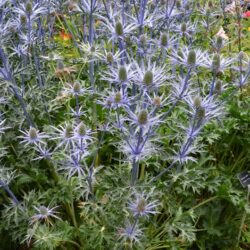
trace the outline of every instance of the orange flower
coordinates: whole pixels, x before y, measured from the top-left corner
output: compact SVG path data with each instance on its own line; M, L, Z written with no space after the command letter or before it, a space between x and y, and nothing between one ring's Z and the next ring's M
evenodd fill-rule
M68 41L72 39L72 35L69 33L64 33L66 32L62 30L61 32L60 30L59 36L60 34L60 38L64 41Z

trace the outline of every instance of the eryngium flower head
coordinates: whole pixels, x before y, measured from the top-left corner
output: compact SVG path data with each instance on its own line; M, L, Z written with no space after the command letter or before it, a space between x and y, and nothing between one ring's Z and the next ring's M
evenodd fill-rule
M213 71L217 70L216 71L216 73L222 72L222 73L228 68L229 68L235 59L231 58L225 58L218 54L214 54L212 57L208 57L206 62L205 63L205 67Z
M157 89L164 84L164 83L168 78L168 77L165 72L165 68L164 66L160 67L156 67L156 63L151 64L150 60L146 65L142 64L142 65L135 63L135 73L133 77L133 82L138 85L138 86L144 90L153 89Z
M56 149L61 147L64 146L64 150L68 149L71 144L72 146L74 142L73 139L73 130L71 125L67 124L63 125L65 126L59 125L59 128L53 127L55 130L56 131L55 135L50 139L55 140L59 140L59 145L58 143Z
M132 224L129 222L127 222L124 228L119 228L118 231L118 235L119 239L121 239L125 242L129 241L131 243L138 243L142 235L142 231L137 223Z
M109 82L112 84L124 84L128 85L129 83L133 78L135 73L132 68L132 64L129 64L125 65L119 65L115 66L112 65L107 72L104 73L104 77L101 79Z
M155 214L158 212L154 209L158 206L158 202L156 201L149 202L148 199L150 198L143 194L135 194L135 199L132 200L129 204L129 209L134 213L132 214L136 217L139 216L143 216L147 217L151 214Z
M37 145L39 143L45 143L42 140L46 138L48 138L48 136L43 132L40 133L36 128L32 127L29 128L31 129L24 131L19 131L21 132L25 135L21 136L18 137L23 139L24 140L20 143L24 143L25 145L26 146L30 144L34 144Z
M30 223L32 224L40 220L40 221L44 221L49 224L52 225L52 220L50 219L55 218L61 220L61 218L57 216L58 212L54 210L58 207L60 206L52 207L52 208L41 205L41 206L38 207L34 206L34 207L37 212L36 214L31 217L31 221Z
M202 67L206 67L208 58L207 52L203 52L199 49L189 49L188 47L184 47L184 48L180 50L176 50L172 52L171 57L174 64L180 64L186 66L187 68L191 68L199 66Z

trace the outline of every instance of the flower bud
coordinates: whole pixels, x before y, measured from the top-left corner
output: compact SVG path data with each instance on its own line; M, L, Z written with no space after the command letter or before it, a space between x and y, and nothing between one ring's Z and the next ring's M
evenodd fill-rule
M181 26L181 32L184 33L187 31L187 27L186 23L182 23Z
M108 52L106 56L106 59L108 63L112 63L114 61L113 54L110 52Z
M196 62L196 52L194 50L190 50L192 51L189 51L187 59L187 64L190 66L195 66Z
M163 33L160 38L161 46L165 47L166 45L167 47L168 37L167 39L167 34L165 33Z
M137 209L136 207L138 214L140 214L144 213L144 212L146 208L147 203L146 202L144 198L140 198L140 199L137 204Z
M146 45L147 39L146 35L142 34L139 39L141 44L144 45Z
M153 75L152 71L146 71L144 75L143 82L144 84L148 86L152 85L153 81Z
M196 109L199 109L201 106L201 98L198 96L196 96L193 101L193 104Z
M139 125L146 125L148 122L148 114L147 110L141 110L139 114L138 115L138 121Z
M223 38L220 36L218 36L216 40L216 46L218 49L222 48L223 42Z
M116 103L120 103L122 99L122 94L120 92L116 92L114 98L114 102Z
M123 66L122 65L119 69L119 79L122 83L123 82L127 81L127 71L125 67Z
M176 8L179 9L181 8L181 1L177 0L179 1L176 1Z
M220 68L221 63L220 56L219 54L215 54L213 57L212 63L212 67L213 71L218 72Z
M87 135L86 134L86 130L85 126L83 122L80 122L77 128L77 131L78 135L83 136Z
M32 12L32 7L33 9L32 4L31 2L27 2L25 8L26 12L30 15Z
M153 101L153 105L157 107L160 107L161 105L161 98L159 96L155 96L157 97L154 97Z
M44 206L40 206L39 209L39 213L44 216L47 216L48 214L48 209Z
M29 135L30 139L35 140L36 140L38 135L37 136L37 131L34 127L30 127L29 131Z
M122 36L123 34L123 26L121 22L117 22L115 25L115 31L117 36Z
M24 25L22 26L26 25L27 21L27 19L25 15L21 15L20 17L20 21L21 25Z
M72 128L70 125L68 125L65 127L64 134L64 138L68 138L67 139L72 137L73 133Z
M75 92L73 93L80 94L81 88L81 86L79 82L75 82L73 86L73 90Z
M94 53L96 50L94 45L92 45L90 49L91 53Z

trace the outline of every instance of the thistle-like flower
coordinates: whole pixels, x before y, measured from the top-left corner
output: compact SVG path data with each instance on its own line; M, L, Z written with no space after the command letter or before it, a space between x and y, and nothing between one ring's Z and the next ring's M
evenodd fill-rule
M126 36L132 34L130 33L136 29L137 29L137 25L136 25L133 23L127 24L123 24L119 19L117 20L113 20L113 22L111 22L106 18L103 17L103 23L104 27L108 29L110 31L111 35L110 39L108 40L122 39Z
M58 169L65 171L67 176L69 179L75 175L76 175L79 177L85 177L86 175L86 167L82 165L85 163L82 160L84 157L88 155L88 152L86 150L85 155L78 153L79 152L69 155L71 156L67 156L67 160L66 161L61 163L61 167Z
M134 198L129 204L129 208L133 213L134 217L140 216L143 217L147 217L151 214L155 214L158 212L154 209L158 206L158 202L156 201L149 202L148 199L150 198L143 194L137 194L136 192L135 196L135 200Z
M138 243L140 240L140 238L142 235L143 234L141 229L140 229L138 224L137 223L131 224L131 222L127 222L124 228L119 228L118 231L118 235L119 239L121 239L126 242L127 241L129 241L131 243Z
M132 64L129 64L125 65L119 65L110 67L108 71L106 72L105 73L104 77L102 77L102 80L107 81L112 84L114 84L119 85L117 84L125 85L129 85L129 84L133 78L135 73L133 69L132 68Z
M73 137L74 138L73 130L72 126L66 123L64 126L60 125L59 124L59 128L53 127L56 133L51 137L51 140L59 140L59 144L57 145L56 149L61 147L64 146L64 150L68 149L71 145L72 147L74 143Z
M41 205L42 206L36 207L38 206L34 206L34 210L35 209L37 213L31 217L31 219L30 224L37 223L35 222L42 221L46 221L44 222L51 225L53 224L51 219L53 218L61 220L61 218L56 215L60 212L55 211L59 206L52 207L52 208Z
M236 59L232 58L225 58L222 56L218 54L215 54L210 57L207 58L207 60L204 65L205 65L205 67L216 73L222 72L223 73L226 69L230 67L230 66L234 61Z
M34 145L32 144L38 145L40 143L44 144L45 142L44 143L43 139L50 137L43 132L38 132L40 131L33 127L30 127L30 129L25 131L19 131L23 133L23 136L20 136L18 137L24 139L20 142L25 144L25 146L30 145Z
M180 64L185 66L188 68L192 68L200 66L202 67L206 67L207 65L208 56L206 52L201 51L200 49L189 49L188 47L184 47L183 49L173 51L171 55L171 58L174 64Z
M150 60L145 67L143 63L140 67L136 62L135 65L135 69L136 67L135 73L133 77L133 82L134 82L142 89L146 90L151 89L156 90L161 86L164 84L164 83L168 78L165 73L165 67L158 67L157 68L156 63L151 64Z
M87 90L80 85L82 84L78 81L77 81L73 83L67 83L67 85L64 89L64 91L65 91L73 95L74 96L80 96L84 94L84 92L85 94Z

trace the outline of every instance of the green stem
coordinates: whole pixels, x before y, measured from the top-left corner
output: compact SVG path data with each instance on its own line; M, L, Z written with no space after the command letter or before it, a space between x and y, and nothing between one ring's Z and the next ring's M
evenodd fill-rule
M246 218L247 214L247 213L245 210L242 216L241 222L238 235L237 240L237 242L236 247L240 246L239 245L242 233ZM248 185L248 191L246 201L246 206L249 206L250 189L250 185Z

